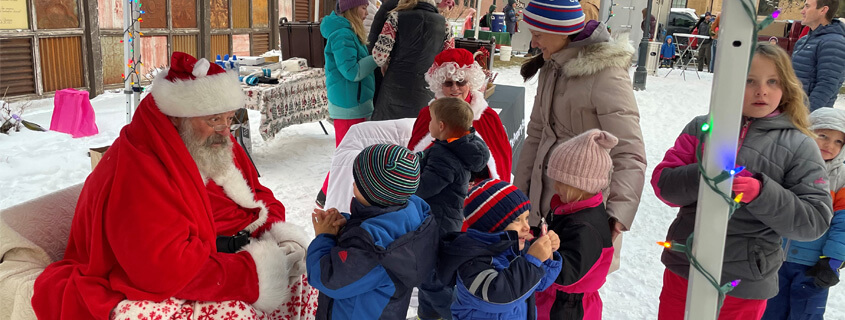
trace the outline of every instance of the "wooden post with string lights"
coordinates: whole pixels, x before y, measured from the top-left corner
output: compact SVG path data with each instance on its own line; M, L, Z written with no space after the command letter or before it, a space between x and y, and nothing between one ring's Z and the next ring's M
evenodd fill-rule
M140 24L143 19L139 16L144 13L141 9L142 4L137 0L123 0L124 27L124 32L122 41L124 49L124 71L123 75L124 87L124 93L126 97L126 119L127 125L131 120L132 116L140 101L140 94L142 90L139 66L142 66L140 52L140 39L142 34L140 31Z
M703 164L708 176L718 176L720 173L735 167L745 85L750 59L750 53L753 49L756 21L748 16L742 2L748 0L724 1L719 34L719 42L710 102L710 108L707 138L705 145ZM692 252L704 268L722 284L736 279L721 279L724 250L728 222L730 218L730 204L708 187L703 178L700 183ZM700 271L690 267L685 318L689 320L717 320L720 303L718 290L710 283ZM729 177L716 185L723 193L730 194L733 178Z

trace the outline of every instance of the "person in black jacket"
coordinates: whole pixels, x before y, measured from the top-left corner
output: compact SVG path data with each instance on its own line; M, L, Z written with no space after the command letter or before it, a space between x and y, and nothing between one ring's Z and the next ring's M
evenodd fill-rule
M433 94L428 90L424 75L434 61L434 57L443 50L454 47L454 40L444 17L438 13L436 0L401 0L395 8L387 14L379 35L373 46L372 53L384 77L379 84L378 93L374 101L374 112L371 119L375 121L415 117L424 106L433 98ZM373 28L377 28L375 22Z
M430 106L431 120L429 127L432 137L436 139L435 144L422 152L420 185L415 194L428 202L439 227L441 237L450 232L460 231L463 223L463 204L468 192L471 173L485 170L490 154L488 147L472 128L473 114L469 104L462 99L449 97L436 100ZM446 288L436 279L433 270L430 279L420 286L418 315L420 319L450 319L450 306L452 302L452 288Z

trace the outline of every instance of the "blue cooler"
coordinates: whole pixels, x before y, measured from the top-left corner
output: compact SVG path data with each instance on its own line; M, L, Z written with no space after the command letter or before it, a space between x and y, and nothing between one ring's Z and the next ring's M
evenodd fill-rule
M505 32L506 28L505 27L505 14L502 12L494 12L491 19L491 31L496 32Z

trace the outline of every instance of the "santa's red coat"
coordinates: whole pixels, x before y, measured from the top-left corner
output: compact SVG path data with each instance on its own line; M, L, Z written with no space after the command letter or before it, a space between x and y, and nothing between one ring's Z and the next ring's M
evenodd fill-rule
M491 153L490 161L488 167L491 178L496 178L504 181L511 182L512 150L506 131L497 113L487 105L482 93L475 91L468 95L466 101L470 104L474 114L473 126L478 134L487 145ZM414 124L411 137L408 144L408 148L414 151L421 151L430 147L433 141L430 135L429 126L431 118L428 106L421 110Z
M252 303L258 298L259 290L255 263L249 253L244 251L234 254L217 253L215 245L216 233L210 196L194 162L172 123L156 107L152 96L148 95L140 104L131 123L126 126L85 183L78 202L64 259L48 266L35 282L32 306L39 319L108 319L111 310L123 299L161 301L171 297L190 300L211 301L239 300ZM232 231L240 226L232 223Z
M261 185L258 179L258 174L243 148L235 142L234 147L235 166L239 169L251 190L255 201L262 202L267 210L268 216L265 222L260 221L254 227L252 223L259 219L261 208L251 208L242 206L233 201L231 197L225 193L224 189L211 180L207 184L208 195L212 208L217 235L231 236L244 229L251 231L253 236L257 237L272 226L274 222L285 221L285 207L275 197L271 190Z

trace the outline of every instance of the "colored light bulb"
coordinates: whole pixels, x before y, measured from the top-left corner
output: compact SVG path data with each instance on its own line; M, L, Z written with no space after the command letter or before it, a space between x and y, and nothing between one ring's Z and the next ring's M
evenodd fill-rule
M741 280L740 279L736 279L736 280L731 281L731 283L730 283L732 287L736 287L740 284Z
M746 168L743 166L739 166L735 168L730 170L731 177L732 176L733 176L740 172L744 170Z
M671 242L658 241L657 244L662 246L668 249L670 249L672 246Z
M739 193L734 199L735 202L738 203L742 200L744 193Z
M780 13L781 13L780 9L776 9L772 14L772 17L776 19L777 19Z
M706 123L702 124L701 130L704 132L706 132L710 130L710 125L709 123Z

